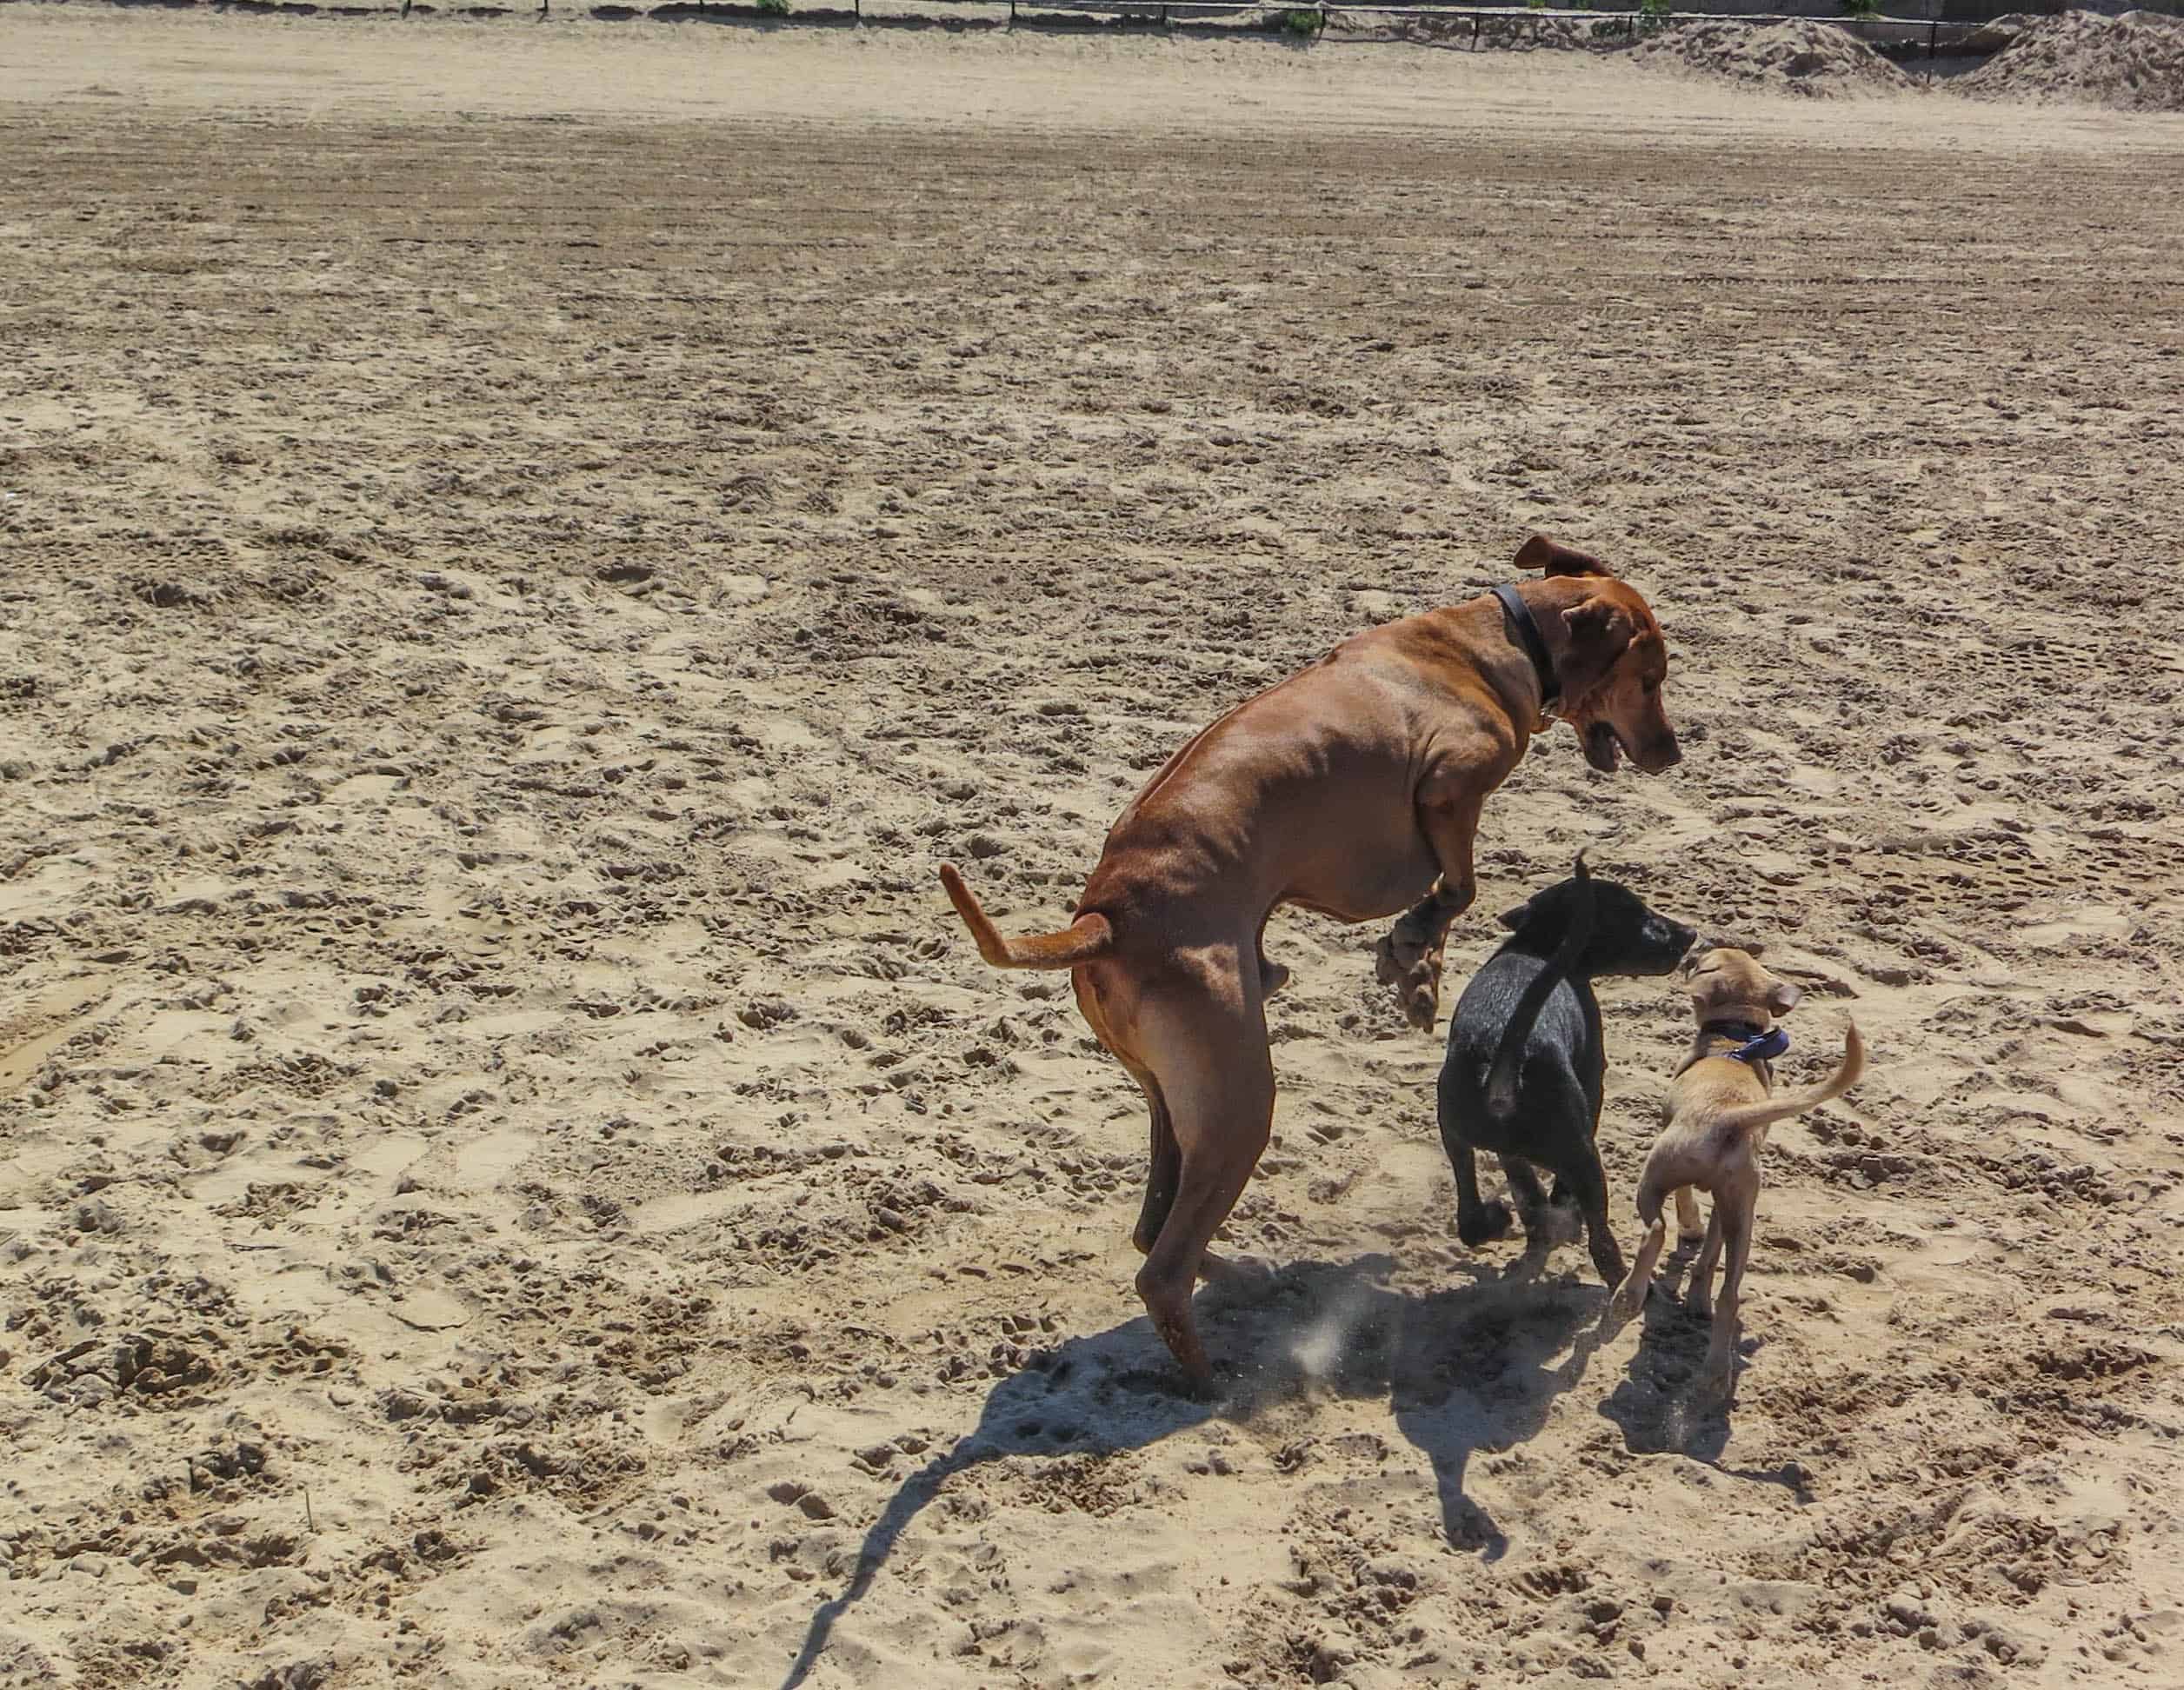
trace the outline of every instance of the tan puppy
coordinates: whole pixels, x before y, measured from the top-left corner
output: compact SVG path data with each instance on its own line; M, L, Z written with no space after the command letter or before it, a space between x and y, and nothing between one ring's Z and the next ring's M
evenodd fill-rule
M1667 1125L1645 1163L1637 1188L1637 1210L1648 1230L1629 1274L1612 1301L1612 1315L1626 1321L1639 1310L1665 1241L1664 1201L1674 1192L1681 1234L1688 1238L1699 1230L1692 1187L1707 1190L1715 1200L1703 1250L1693 1268L1688 1301L1695 1314L1707 1314L1713 1271L1726 1240L1728 1259L1701 1381L1708 1394L1728 1395L1737 1338L1741 1282L1748 1256L1761 1179L1758 1157L1770 1124L1807 1112L1848 1090L1863 1071L1864 1046L1854 1022L1848 1027L1844 1058L1834 1075L1817 1088L1771 1101L1772 1073L1768 1056L1787 1048L1787 1037L1774 1037L1775 1019L1794 1010L1802 994L1738 948L1715 948L1701 956L1688 983L1698 1028L1693 1047L1674 1079Z

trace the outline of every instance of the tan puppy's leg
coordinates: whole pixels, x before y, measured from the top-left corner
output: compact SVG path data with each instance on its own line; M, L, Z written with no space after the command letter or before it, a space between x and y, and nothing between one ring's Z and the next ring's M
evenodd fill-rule
M1709 1348L1700 1374L1708 1393L1725 1400L1733 1393L1733 1375L1738 1335L1741 1282L1748 1258L1758 1188L1756 1176L1734 1190L1717 1192L1714 1215L1721 1225L1728 1252L1721 1294L1715 1308Z
M1679 1242L1695 1241L1700 1238L1705 1228L1699 1213L1695 1188L1681 1187L1675 1194Z
M1613 1296L1609 1310L1612 1319L1626 1321L1638 1314L1641 1307L1666 1239L1666 1221L1657 1214L1650 1223L1628 1274Z
M1710 1217L1704 1245L1693 1266L1687 1292L1687 1307L1695 1314L1703 1318L1710 1314L1712 1306L1711 1281L1721 1247L1725 1197L1717 1192Z
M1234 1208L1270 1136L1275 1086L1254 966L1248 979L1242 971L1243 946L1256 942L1248 935L1237 947L1212 947L1176 955L1173 975L1147 993L1138 1009L1140 1047L1169 1105L1180 1160L1175 1194L1136 1279L1136 1287L1156 1328L1197 1391L1210 1392L1214 1378L1192 1316L1192 1290L1206 1262L1207 1244Z

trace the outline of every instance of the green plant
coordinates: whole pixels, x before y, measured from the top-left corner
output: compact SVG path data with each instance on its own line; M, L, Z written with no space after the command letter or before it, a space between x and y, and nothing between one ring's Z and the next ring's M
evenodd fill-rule
M1840 0L1843 12L1850 17L1863 20L1880 17L1881 7L1878 0Z
M756 10L763 16L779 17L789 16L791 10L791 0L752 0Z
M1322 27L1323 12L1313 10L1292 9L1277 14L1270 21L1271 26L1278 31L1298 37L1315 36Z
M1671 10L1671 0L1639 0L1640 26L1641 30L1650 31L1664 25Z

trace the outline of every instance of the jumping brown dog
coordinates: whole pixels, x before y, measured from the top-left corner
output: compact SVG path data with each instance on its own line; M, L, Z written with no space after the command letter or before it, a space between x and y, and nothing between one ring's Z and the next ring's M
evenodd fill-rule
M990 965L1071 971L1082 1015L1142 1088L1151 1112L1151 1168L1134 1243L1147 1256L1135 1284L1155 1327L1196 1387L1209 1388L1212 1374L1191 1316L1194 1282L1221 1269L1206 1248L1237 1200L1269 1138L1275 1088L1263 1003L1288 977L1262 954L1265 922L1284 903L1356 923L1405 911L1380 947L1380 978L1395 985L1413 1024L1429 1029L1437 1008L1442 948L1449 923L1474 902L1474 839L1482 808L1557 709L1597 770L1613 772L1620 750L1648 773L1666 770L1681 756L1661 695L1668 661L1658 622L1643 598L1596 560L1535 535L1516 555L1517 568L1543 569L1543 579L1356 634L1315 665L1233 709L1179 749L1115 822L1068 928L1018 939L999 934L951 864L939 870L946 891Z

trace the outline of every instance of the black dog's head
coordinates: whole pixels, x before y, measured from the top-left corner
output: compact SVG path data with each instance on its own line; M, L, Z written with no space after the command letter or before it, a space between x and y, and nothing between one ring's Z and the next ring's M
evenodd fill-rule
M1568 934L1573 922L1581 918L1582 900L1591 899L1590 934L1574 966L1585 975L1661 975L1673 970L1697 938L1696 929L1653 912L1638 896L1621 885L1587 875L1581 857L1576 875L1544 889L1500 917L1501 922L1532 947L1552 954Z

